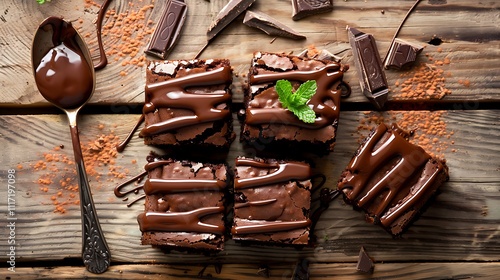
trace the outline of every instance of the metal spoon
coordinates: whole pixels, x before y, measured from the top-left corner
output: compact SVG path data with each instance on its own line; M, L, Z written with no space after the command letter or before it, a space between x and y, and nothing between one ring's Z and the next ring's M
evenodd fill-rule
M42 22L34 37L32 48L32 60L33 72L38 89L44 98L65 112L69 121L76 166L79 180L79 186L82 226L82 257L87 270L93 273L104 273L110 265L110 253L99 223L92 197L82 155L77 125L77 115L79 111L87 102L93 94L95 87L95 74L90 53L83 39L70 23L58 17L49 17Z

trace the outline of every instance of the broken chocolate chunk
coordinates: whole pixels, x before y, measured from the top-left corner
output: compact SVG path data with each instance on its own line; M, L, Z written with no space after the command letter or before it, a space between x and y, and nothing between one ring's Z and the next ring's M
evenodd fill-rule
M309 16L321 13L324 13L333 10L333 5L332 0L292 0L292 9L293 7L292 16L292 20L298 20L303 18Z
M149 44L146 49L146 53L162 59L165 59L172 50L178 40L180 34L186 18L187 10L187 6L184 0L171 0L166 2L167 4L156 27Z
M212 39L218 34L237 17L244 11L250 7L256 0L231 0L225 5L216 17L212 22L207 31L207 41L206 43L195 56L196 60L201 54L208 46Z
M419 53L422 51L423 47L418 45L412 44L403 40L399 39L395 39L390 49L384 65L385 68L401 69L411 67L414 63Z
M209 42L212 39L229 24L244 11L250 7L256 0L230 0L222 9L216 17L208 29L207 34Z
M357 265L356 269L361 272L366 273L373 273L374 267L374 263L366 251L364 247L361 247L359 254Z
M306 39L305 36L295 31L289 27L281 23L274 18L264 13L251 11L247 11L244 18L243 23L251 27L257 28L263 31L268 35L285 37L293 39Z
M348 35L353 54L354 59L358 74L361 88L363 93L377 109L382 109L387 99L389 90L386 78L378 50L373 36L362 32L354 28L348 28Z

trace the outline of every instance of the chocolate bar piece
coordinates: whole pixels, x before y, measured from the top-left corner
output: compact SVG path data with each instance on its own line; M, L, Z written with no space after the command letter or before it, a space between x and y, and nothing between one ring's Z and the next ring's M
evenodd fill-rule
M148 54L164 59L168 56L177 42L185 20L187 12L187 6L184 0L169 0L157 25L145 52Z
M224 6L212 23L208 29L207 34L209 42L212 39L230 23L244 11L250 7L256 0L232 0Z
M359 78L361 87L363 94L379 109L381 110L387 100L388 92L388 85L374 37L370 34L366 34L354 28L348 28L348 34L349 40L353 53L353 55Z
M390 48L390 50L385 60L384 66L386 69L390 68L397 69L401 69L411 67L414 63L418 55L423 49L423 47L419 45L412 44L403 40L399 39L395 39Z
M361 145L342 174L338 184L338 189L343 192L345 202L352 205L356 208L364 210L368 222L379 225L394 236L399 236L418 218L432 199L438 192L439 187L448 179L448 169L444 161L430 156L420 147L411 143L407 140L409 133L401 129L395 124L389 127L382 123L370 133Z
M292 20L298 20L303 18L309 16L321 13L324 13L333 10L332 0L292 0L292 9L293 7L292 16Z
M374 269L374 265L373 261L370 257L366 251L364 247L361 247L358 258L358 260L356 268L359 271L365 273L372 273Z
M257 28L263 31L269 35L285 37L293 39L305 39L307 37L297 32L268 15L260 12L247 11L244 18L243 23L251 27Z

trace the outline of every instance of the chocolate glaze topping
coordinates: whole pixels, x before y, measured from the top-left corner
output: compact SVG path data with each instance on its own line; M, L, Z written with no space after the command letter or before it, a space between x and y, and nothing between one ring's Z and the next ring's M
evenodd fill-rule
M349 174L339 183L339 187L350 201L356 201L357 207L369 207L376 199L380 200L371 210L384 226L388 226L412 207L421 201L437 176L444 167L440 165L434 169L423 168L431 158L423 149L407 142L405 133L394 124L391 130L385 125L381 124L372 133L365 144L361 146L347 168ZM415 186L402 198L402 192L409 185ZM380 174L380 169L390 163L390 169ZM419 176L416 183L412 181L415 176Z
M310 167L306 164L298 162L276 163L268 163L239 157L236 161L236 167L248 166L250 167L274 169L274 171L266 175L248 178L236 178L234 185L235 190L239 190L248 188L265 186L295 180L304 180L309 179L312 175ZM309 227L311 223L310 219L290 221L269 221L273 213L267 213L269 217L265 219L239 219L236 225L232 229L232 234L238 235L247 234L257 234L291 230ZM268 199L268 200L237 202L235 204L235 209L252 206L262 206L277 203L278 199ZM266 216L266 213L260 212L262 215Z
M216 105L227 101L231 99L231 95L223 90L217 91L210 94L196 94L185 91L191 86L206 86L230 83L232 78L231 69L228 67L222 67L207 72L190 74L190 75L161 82L146 85L145 92L148 96L149 103L145 104L142 113L147 114L153 112L159 108L164 107L189 109L193 111L194 115L176 117L144 127L140 133L141 136L149 136L196 124L220 120L230 117L230 111L216 108Z
M340 87L342 81L343 73L349 68L333 62L319 69L314 69L307 71L291 71L287 72L250 75L249 80L251 85L269 83L273 83L281 79L285 79L302 83L311 80L316 80L317 84L317 91L308 103L317 114L315 122L311 124L304 123L288 110L280 107L268 108L252 108L250 105L246 112L246 123L249 125L257 125L272 122L314 129L318 129L333 124L338 118L339 114L337 105L329 106L324 103L327 99L337 100L336 96L341 94L342 89ZM253 99L258 101L258 95Z
M175 212L167 213L151 212L141 213L137 218L141 232L150 231L170 231L191 232L195 232L219 234L223 234L225 229L224 226L207 224L202 222L201 219L205 216L224 212L224 207L220 206L218 207L203 207L187 212Z
M234 188L237 189L249 188L289 181L290 180L304 180L309 179L312 175L311 169L308 165L299 162L277 163L267 163L256 161L250 159L238 158L236 161L236 166L249 166L261 168L278 168L275 172L263 176L243 179L237 178L235 181Z
M58 17L49 17L40 24L39 28L45 30L52 28L52 42L53 46L44 56L35 70L35 78L36 84L41 94L49 101L59 107L65 109L72 109L77 108L84 104L92 95L94 86L93 69L84 56L84 52L77 42L78 34L71 24Z

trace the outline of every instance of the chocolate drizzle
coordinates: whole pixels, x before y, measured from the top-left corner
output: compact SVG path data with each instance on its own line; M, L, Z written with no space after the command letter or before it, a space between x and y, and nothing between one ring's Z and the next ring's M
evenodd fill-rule
M332 124L339 118L339 112L338 103L334 102L333 106L324 104L326 99L337 100L343 90L340 87L342 82L343 74L349 68L336 63L330 63L321 68L307 71L292 71L277 73L268 73L264 74L250 75L249 80L251 85L270 83L275 83L277 80L284 79L303 83L309 80L316 80L317 84L317 91L308 103L317 114L315 122L310 124L300 121L293 113L286 109L280 107L268 108L256 108L248 107L246 113L246 124L251 125L258 125L272 122L275 123L290 125L312 129L318 129Z
M224 233L225 228L221 225L213 225L201 222L201 218L208 215L222 213L224 212L224 206L219 206L217 207L204 207L186 212L173 212L165 213L151 212L141 213L137 218L141 232L152 231L167 231L190 232L195 232L219 234L220 235Z
M354 202L357 206L366 210L370 207L370 211L383 226L388 227L400 217L416 205L420 205L432 187L437 175L445 168L441 165L434 169L424 168L432 158L421 148L410 143L405 139L408 135L395 125L390 130L386 125L382 124L376 128L357 152L347 168L348 173L338 185L339 190L342 190L348 200ZM385 172L381 172L386 165L390 168Z
M264 168L278 168L275 172L262 176L242 179L238 177L235 181L234 187L237 191L239 189L257 187L262 185L266 185L289 181L290 180L305 180L310 178L312 174L310 167L306 164L298 162L276 163L268 163L260 162L249 159L238 158L236 161L236 166L241 166L245 165L253 167Z
M190 74L186 76L146 85L145 92L149 101L143 108L143 114L147 114L155 112L159 108L179 108L188 109L194 112L194 115L173 117L164 121L145 126L140 133L141 136L149 136L197 124L216 121L230 117L230 111L216 108L217 105L230 100L231 96L227 91L223 90L208 94L196 94L188 92L186 89L193 86L206 86L222 84L228 84L232 81L232 76L230 67L222 67L207 72Z
M144 185L144 190L147 195L161 193L165 194L177 192L195 191L216 190L223 190L226 186L226 182L219 180L204 180L188 179L184 180L176 179L147 179Z

